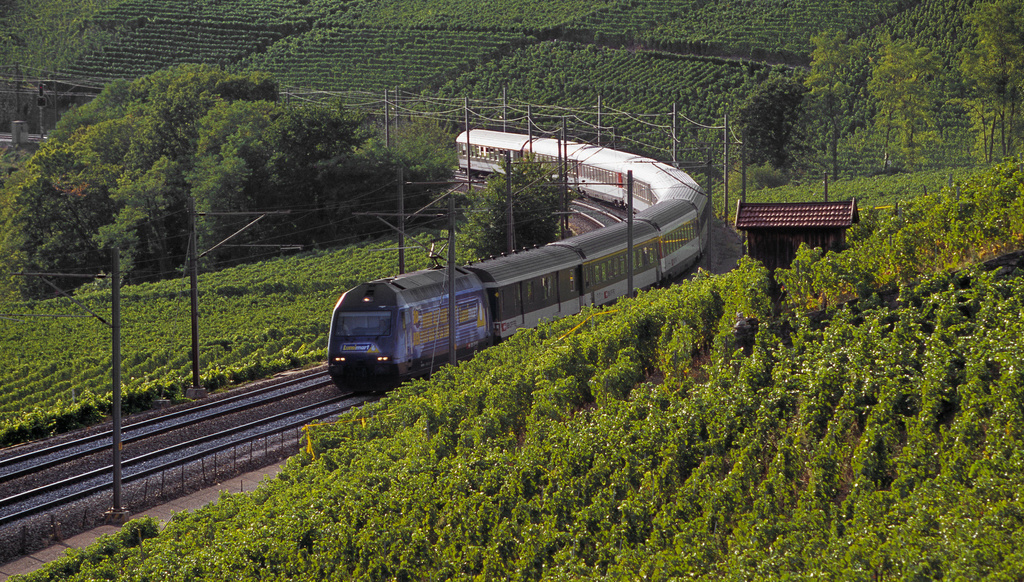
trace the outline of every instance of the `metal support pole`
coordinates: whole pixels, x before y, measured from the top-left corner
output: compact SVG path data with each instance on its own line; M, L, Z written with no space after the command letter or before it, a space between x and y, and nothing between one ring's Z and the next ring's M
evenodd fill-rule
M527 121L529 150L531 154L533 151L533 130L532 111L532 107L529 103L527 106Z
M745 127L742 134L741 151L741 198L742 202L746 203L747 169L747 160L746 151L747 131Z
M829 185L828 174L826 171L823 176L823 184L824 202L828 202L829 198L828 197L828 187Z
M384 125L385 147L389 150L391 146L390 137L390 106L388 98L388 89L384 89Z
M400 101L399 88L397 85L394 91L394 124L396 132L398 131L400 124Z
M457 346L456 341L457 319L456 274L455 261L455 203L454 196L449 193L449 219L448 250L448 276L449 298L449 361L452 366L457 365Z
M633 204L633 187L634 185L632 169L627 172L627 251L626 260L627 282L627 297L633 297L634 281L633 249L634 245Z
M114 247L112 255L112 377L113 400L112 405L113 429L113 465L114 475L113 506L115 510L123 508L122 502L121 479L121 368L120 285L119 248Z
M724 146L723 155L723 185L724 205L723 216L728 221L729 199L729 130L728 113L724 113L724 125L723 142Z
M121 414L121 354L120 271L119 248L115 247L112 251L112 279L111 283L112 297L112 388L113 392L112 403L112 427L113 441L112 445L113 475L113 495L112 506L106 515L107 521L112 522L123 523L127 521L128 513L122 502L122 474L121 459L122 437Z
M470 133L469 112L468 97L464 99L464 114L466 133L466 163L467 185L467 195L470 191L471 173L471 146Z
M602 129L601 125L602 121L602 99L600 94L598 94L597 99L597 145L601 147L602 132L601 134Z
M507 208L506 226L507 232L507 250L508 254L512 254L515 249L515 236L514 225L513 204L512 181L512 170L511 151L506 150L505 155L505 166L506 170L505 174L506 186Z
M672 117L671 121L672 127L672 164L674 167L678 167L677 152L677 107L676 102L673 102L672 107Z
M502 91L503 115L502 113L503 127L503 131L507 132L508 109L507 106L507 86L503 84Z
M399 231L398 235L399 269L399 274L405 274L405 222L404 199L404 167L399 163L398 172L398 211Z
M568 235L568 215L567 211L568 201L568 183L569 177L568 148L566 140L566 118L562 116L561 135L559 152L561 160L562 188L560 207L561 214L560 221L560 236L563 241Z
M195 202L194 197L189 196L189 217L190 231L189 254L190 293L191 309L191 328L192 342L191 349L192 371L192 387L186 391L186 398L201 398L206 396L206 391L201 387L200 372L198 326L198 284L197 279L198 267Z

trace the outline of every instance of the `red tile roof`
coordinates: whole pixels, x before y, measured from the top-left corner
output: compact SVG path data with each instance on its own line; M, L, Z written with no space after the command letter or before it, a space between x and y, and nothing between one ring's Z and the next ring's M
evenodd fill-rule
M781 228L847 228L860 220L855 200L836 202L761 203L737 203L736 229Z

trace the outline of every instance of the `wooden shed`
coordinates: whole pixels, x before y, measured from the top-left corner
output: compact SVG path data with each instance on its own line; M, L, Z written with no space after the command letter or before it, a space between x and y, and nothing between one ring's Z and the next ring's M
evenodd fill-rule
M772 272L778 268L787 268L792 262L801 243L805 243L811 247L820 247L827 250L841 247L845 244L847 228L859 220L855 198L848 201L827 202L769 203L738 203L735 227L746 232L748 254L753 258L758 259Z

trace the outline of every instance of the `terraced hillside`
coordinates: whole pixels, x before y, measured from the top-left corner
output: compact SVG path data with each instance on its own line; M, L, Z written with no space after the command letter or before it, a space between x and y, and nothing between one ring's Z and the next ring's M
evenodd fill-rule
M213 63L234 71L267 70L290 91L361 91L376 95L397 88L412 93L494 99L506 84L509 98L576 108L595 108L599 93L606 105L638 115L665 115L676 102L679 113L705 125L719 125L726 111L734 114L768 76L774 64L776 75L792 75L812 62L813 36L826 31L843 34L854 61L840 66L839 86L849 87L841 136L853 173L869 172L886 156L884 137L855 135L876 123L876 97L867 90L867 80L885 42L910 42L934 52L945 70L933 84L941 94L932 112L939 137L956 142L935 146L939 163L964 164L975 154L970 131L981 132L991 114L969 101L977 87L955 71L976 37L967 16L980 0L887 0L883 2L822 0L740 0L729 2L698 0L497 0L467 3L450 0L81 0L67 5L51 0L10 0L12 16L0 24L0 65L7 65L11 82L26 93L35 88L13 64L32 64L28 78L133 78L180 63ZM823 123L811 123L815 149L825 149ZM15 118L14 106L0 101L0 128ZM640 142L662 148L664 136L638 136ZM581 52L587 47L626 51L621 54ZM23 106L17 116L37 125L36 117ZM700 73L684 59L705 56ZM752 63L744 74L737 71L735 61ZM635 128L628 121L617 128L622 135ZM871 160L863 164L855 152L867 152ZM556 43L573 43L569 54ZM46 46L34 41L45 34Z
M465 69L501 51L511 52L510 47L521 39L514 33L490 33L469 31L351 28L319 28L286 38L261 52L251 54L239 64L240 68L271 72L282 82L293 86L324 90L368 90L398 87L417 88L431 85L436 79L442 79L453 70Z
M340 88L378 89L398 84L423 88L438 80L438 71L454 75L468 66L502 54L493 50L508 43L529 44L546 38L663 49L675 52L751 56L786 53L798 61L807 59L811 35L825 28L848 30L853 36L901 12L901 3L748 0L743 2L713 3L694 0L606 0L601 2L512 0L472 3L443 0L357 0L346 2L319 0L239 0L221 1L123 0L119 2L89 3L66 40L69 44L95 31L103 32L103 43L77 49L84 52L74 59L49 63L75 76L136 77L173 64L198 62L283 69L293 62L306 61L305 69L319 68L327 73L321 77L294 76L293 81ZM18 39L9 33L1 58L10 61L27 59ZM416 68L428 58L432 74L404 75L404 71ZM362 62L364 66L339 70L337 62ZM323 59L335 60L334 66L324 69Z

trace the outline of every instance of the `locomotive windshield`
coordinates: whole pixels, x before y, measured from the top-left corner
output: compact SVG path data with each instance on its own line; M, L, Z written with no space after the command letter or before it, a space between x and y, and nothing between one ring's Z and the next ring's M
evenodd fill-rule
M334 335L339 336L377 336L390 334L392 315L388 312L337 312L334 323Z

